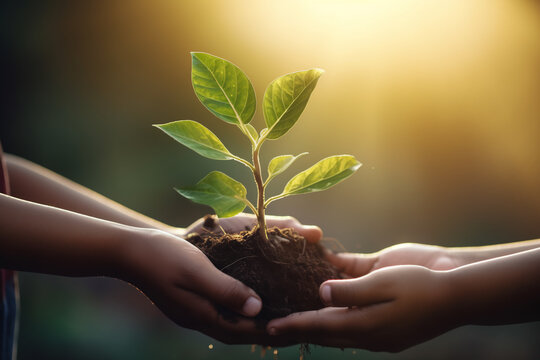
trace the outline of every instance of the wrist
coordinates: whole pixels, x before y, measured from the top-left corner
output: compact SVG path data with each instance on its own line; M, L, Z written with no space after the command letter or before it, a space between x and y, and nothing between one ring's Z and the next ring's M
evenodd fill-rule
M447 271L432 271L436 277L436 286L432 293L437 294L433 300L437 311L441 316L438 321L441 327L446 331L465 325L466 321L466 318L461 308L465 299L461 298L463 294L456 285L457 280L455 276L455 270L451 270Z
M126 226L118 237L116 242L112 246L109 253L109 265L110 272L109 276L128 282L133 283L135 277L134 272L137 268L136 264L140 262L141 253L145 253L144 246L145 248L146 239L153 233L159 231L148 228L144 228L130 227Z
M148 277L156 271L156 265L158 267L159 257L163 255L155 250L161 247L161 246L171 241L177 242L178 238L165 231L151 228L132 228L124 234L117 250L117 259L115 269L115 277L119 279L130 283L139 288L143 288L154 281Z
M465 324L484 325L494 325L536 320L540 317L537 305L540 299L540 288L536 275L540 272L540 250L533 250L518 253L477 262L454 270L449 272L455 295L455 301L459 306L458 310Z
M457 326L477 324L479 315L482 311L483 295L481 289L483 285L471 280L468 265L445 272L446 281L448 289L449 312L456 322Z

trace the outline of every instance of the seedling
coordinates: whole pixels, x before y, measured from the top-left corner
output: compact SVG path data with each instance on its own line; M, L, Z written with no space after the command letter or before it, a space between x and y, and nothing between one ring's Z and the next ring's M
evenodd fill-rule
M283 172L296 160L307 153L296 155L282 155L275 157L269 162L266 179L263 179L260 161L260 152L262 144L267 140L275 140L287 133L296 122L304 109L323 71L319 69L312 69L287 74L272 81L266 89L263 100L263 111L266 127L259 132L250 124L256 109L256 98L252 84L245 74L236 66L228 61L206 53L192 52L192 82L195 93L204 106L221 120L237 126L251 143L252 155L251 162L231 153L214 133L200 123L190 120L181 120L159 125L154 125L179 142L201 155L214 160L235 160L249 168L253 174L257 189L257 206L248 200L246 188L239 182L219 171L212 171L194 186L175 188L179 193L194 202L211 206L219 217L231 217L243 211L247 205L257 217L259 235L264 239L268 239L265 218L265 210L270 203L288 196L325 190L353 174L361 165L352 155L338 155L325 158L309 168L291 178L280 194L265 198L265 190L270 181Z

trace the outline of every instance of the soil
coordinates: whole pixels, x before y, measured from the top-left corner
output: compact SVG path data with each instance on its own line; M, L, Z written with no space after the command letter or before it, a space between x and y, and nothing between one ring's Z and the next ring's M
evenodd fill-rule
M258 231L248 230L232 234L217 233L209 231L189 234L186 239L203 251L217 268L239 280L256 291L263 301L263 308L258 316L259 320L267 320L288 315L293 312L315 310L324 307L319 297L319 286L324 280L340 278L339 272L329 263L324 259L322 245L308 243L302 236L290 229L280 229L275 227L268 230L268 241L261 238ZM205 228L214 230L216 227L212 216L207 216L204 223Z

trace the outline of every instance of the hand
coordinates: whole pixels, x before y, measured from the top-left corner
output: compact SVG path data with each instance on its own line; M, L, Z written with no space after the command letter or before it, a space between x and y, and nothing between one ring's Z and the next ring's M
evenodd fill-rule
M284 318L272 320L267 326L268 333L289 337L298 342L305 342L341 348L350 347L362 348L367 350L397 352L437 336L459 325L452 316L448 282L446 278L447 272L433 271L422 266L402 265L377 270L361 278L342 280L331 280L321 284L320 295L324 303L330 307L319 310L292 314Z
M402 243L371 254L339 253L337 254L327 253L327 259L344 274L351 277L358 277L381 268L398 265L419 265L434 270L450 270L465 264L460 259L449 252L447 248L437 246L411 243Z
M181 326L200 331L225 343L261 343L265 344L280 343L279 339L270 339L263 329L257 328L254 321L247 318L258 314L262 305L261 300L255 292L239 281L219 271L198 248L184 240L159 230L137 229L137 234L127 243L122 270L118 277L130 282L141 290L172 320ZM234 322L224 319L219 313L215 306L221 306L242 315Z
M322 237L322 231L318 226L306 225L301 224L296 218L288 216L275 216L267 215L266 218L267 226L271 227L275 226L281 228L292 228L300 234L305 237L307 241L314 243L318 242ZM221 232L220 227L228 233L234 233L253 228L256 224L257 221L255 216L251 214L241 213L241 214L228 218L219 218L215 217L216 223L214 227L206 230L209 230L215 232ZM186 235L193 232L199 232L203 231L203 227L204 219L199 219L185 229L182 235Z

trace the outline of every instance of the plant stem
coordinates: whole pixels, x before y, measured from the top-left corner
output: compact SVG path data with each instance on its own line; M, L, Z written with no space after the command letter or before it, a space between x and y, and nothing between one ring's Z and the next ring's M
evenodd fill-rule
M264 195L265 189L264 184L262 179L262 175L260 165L259 152L261 143L257 143L259 144L253 148L253 165L254 167L253 172L258 192L257 199L257 214L256 214L258 222L259 233L262 239L268 240L266 229L265 214L265 202Z

